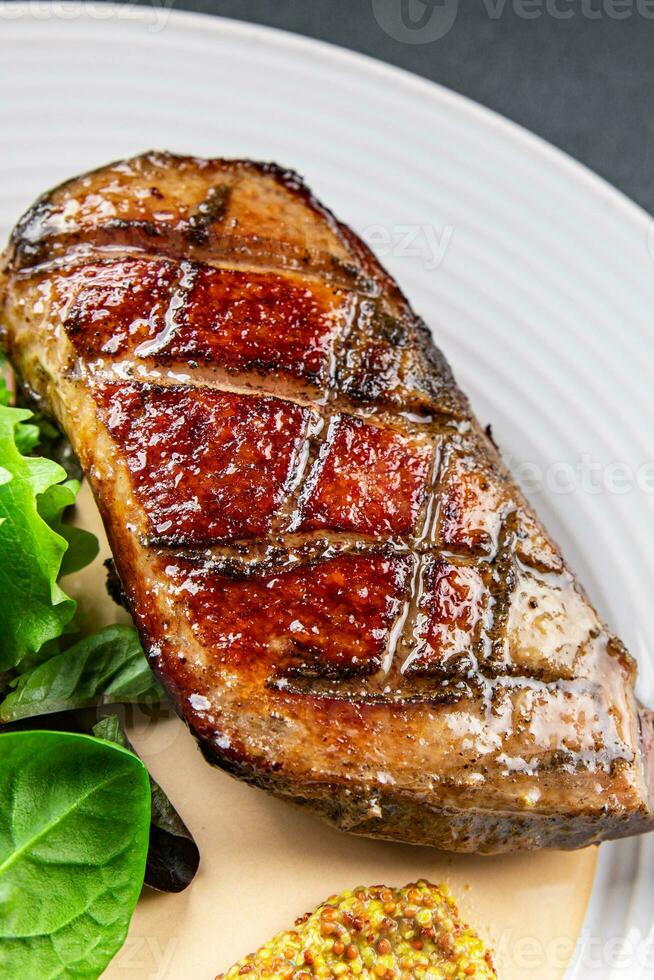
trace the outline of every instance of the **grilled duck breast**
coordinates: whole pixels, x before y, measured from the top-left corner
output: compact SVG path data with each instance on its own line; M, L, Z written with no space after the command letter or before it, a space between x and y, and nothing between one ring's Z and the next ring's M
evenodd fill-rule
M65 430L82 462L102 514L128 602L152 665L210 761L252 783L305 805L344 829L361 834L480 852L542 847L574 848L653 827L649 764L652 721L634 701L635 663L602 622L508 474L423 324L365 245L326 210L292 172L244 161L203 160L151 153L75 179L40 199L17 224L5 256L2 316L5 344L22 379Z

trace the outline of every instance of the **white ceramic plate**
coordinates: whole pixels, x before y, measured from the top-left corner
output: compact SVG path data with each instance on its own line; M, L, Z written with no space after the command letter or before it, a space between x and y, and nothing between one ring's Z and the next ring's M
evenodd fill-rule
M492 420L496 437L603 614L640 661L642 697L654 705L654 653L648 645L654 626L651 592L654 480L652 424L654 401L654 240L647 215L584 168L503 119L437 86L359 56L285 34L217 19L170 13L167 9L35 4L0 4L0 232L3 236L37 193L73 174L149 147L199 154L273 159L299 170L328 205L371 242L433 330L483 421ZM590 905L568 977L652 977L654 973L654 839L603 846ZM198 959L174 960L156 970L124 962L120 976L211 976ZM549 949L541 963L510 975L558 977L557 949ZM275 885L291 895L298 869L277 864ZM286 813L255 791L243 790L256 813ZM466 864L472 896L490 867ZM529 893L534 904L556 902L556 891L539 892L537 879ZM527 858L517 865L525 876L542 865ZM257 880L250 864L243 899ZM292 899L300 912L310 891ZM224 778L206 769L206 783ZM267 937L252 929L252 945ZM353 884L343 867L342 887ZM317 880L315 902L325 897ZM230 964L212 960L215 971ZM211 890L210 873L201 887Z

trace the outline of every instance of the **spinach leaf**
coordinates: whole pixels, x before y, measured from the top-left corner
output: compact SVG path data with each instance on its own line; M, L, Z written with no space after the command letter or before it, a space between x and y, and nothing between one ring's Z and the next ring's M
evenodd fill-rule
M65 651L21 674L14 682L15 688L0 704L0 725L28 717L107 704L157 702L164 697L163 691L146 660L136 631L129 626L113 625L84 638Z
M97 978L123 943L132 913L141 890L146 858L150 812L150 792L146 769L134 754L88 736L43 731L0 734L0 975L7 980L51 980L56 977Z
M2 405L0 396L0 595L0 671L10 670L26 657L34 657L47 642L60 636L71 623L77 605L63 591L56 581L62 572L79 568L94 556L95 546L90 535L67 527L62 520L63 510L73 499L78 485L72 482L64 483L66 472L57 464L45 458L25 456L38 441L38 429L25 424L31 412Z
M163 892L179 892L185 889L193 879L199 866L200 854L193 837L160 785L150 775L151 801L151 820L149 846L144 882L151 887ZM134 751L116 715L110 715L100 720L93 728L93 733L98 737L118 744L130 750Z

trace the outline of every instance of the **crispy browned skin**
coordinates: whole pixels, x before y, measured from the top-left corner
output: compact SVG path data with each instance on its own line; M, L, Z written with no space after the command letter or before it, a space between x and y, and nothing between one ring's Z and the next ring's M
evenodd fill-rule
M208 758L236 775L305 805L353 832L482 853L545 846L570 848L651 829L650 715L638 711L633 692L635 665L618 640L610 635L507 474L421 322L366 247L315 200L295 175L251 162L191 159L151 153L78 178L43 197L18 223L6 254L2 317L5 343L25 383L65 429L82 461L104 519L126 596L153 664Z

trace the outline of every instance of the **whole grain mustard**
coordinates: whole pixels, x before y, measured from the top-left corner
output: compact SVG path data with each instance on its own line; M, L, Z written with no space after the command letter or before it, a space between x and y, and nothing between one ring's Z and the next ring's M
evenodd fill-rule
M316 909L297 920L294 929L278 934L257 952L241 960L216 980L268 978L272 980L309 980L313 978L329 978L369 980L461 980L496 977L491 952L477 935L461 922L453 897L446 886L437 887L422 880L398 890L383 886L361 887L330 898Z

